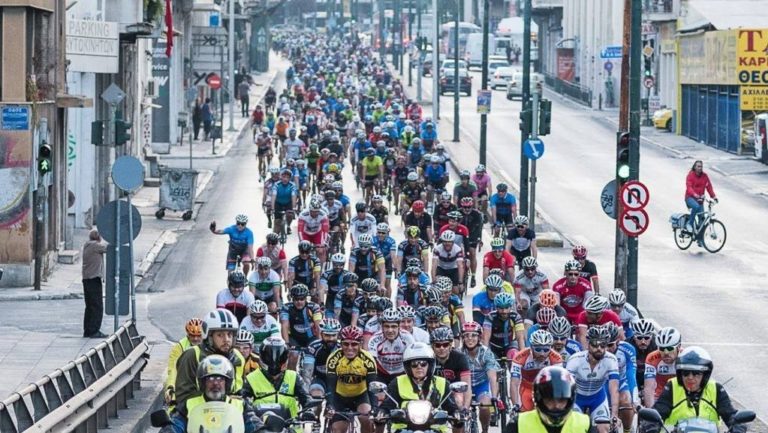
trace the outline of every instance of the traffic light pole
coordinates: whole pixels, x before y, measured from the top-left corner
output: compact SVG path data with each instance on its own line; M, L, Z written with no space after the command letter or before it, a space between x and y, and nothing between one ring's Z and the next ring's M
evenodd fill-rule
M530 160L531 169L530 174L530 190L529 227L533 230L535 230L535 218L536 214L535 201L536 184L537 180L536 176L537 160ZM540 94L541 90L538 84L531 89L532 99L531 131L530 138L534 139L538 137L539 109Z
M418 58L417 81L417 100L420 105L423 101L422 96L422 79L423 73L424 49L426 46L426 42L427 38L422 36L421 18L422 14L421 5L421 0L417 0L417 37L421 44L417 48L419 49Z
M521 105L523 110L530 109L530 72L531 60L530 56L531 48L531 14L532 0L525 0L523 40L523 78L522 101ZM524 117L521 123L520 170L520 197L519 215L528 215L528 205L529 195L528 193L529 161L524 153L524 147L523 143L527 140L531 129L531 125Z
M413 4L414 0L408 0L408 34L409 44L412 52L415 45L413 39L412 29L413 23ZM409 58L408 71L408 86L411 87L412 85L412 72L413 70L411 62L412 57L409 52L408 60Z
M487 59L489 58L489 33L490 29L489 18L489 10L490 4L489 0L483 0L483 26L482 55L483 57L481 79L481 86L482 90L487 90L488 84L488 63ZM487 150L487 114L483 113L480 117L480 148L479 163L484 165L486 164Z
M640 125L641 109L640 105L641 87L640 83L641 67L641 40L642 0L632 0L632 13L631 22L632 26L631 41L630 81L629 85L630 101L630 107L629 130L630 134L629 151L629 180L639 180L640 138ZM627 244L628 248L627 271L627 299L633 305L637 305L638 277L638 237L629 237Z
M453 100L454 104L453 129L453 142L459 142L460 107L460 94L459 71L459 33L460 29L459 24L460 6L460 2L457 0L455 15L454 38L454 69L453 73L454 77L454 96Z
M438 86L439 74L439 33L440 29L439 20L439 4L438 0L432 0L432 7L434 19L433 31L432 54L432 104L433 120L436 121L440 119L440 112Z

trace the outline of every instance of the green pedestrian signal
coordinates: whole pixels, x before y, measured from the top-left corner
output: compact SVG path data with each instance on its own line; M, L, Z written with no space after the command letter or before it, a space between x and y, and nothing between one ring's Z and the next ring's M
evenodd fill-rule
M52 150L51 146L44 142L38 149L38 171L40 175L44 175L52 171Z
M124 120L119 117L121 116L116 116L115 123L115 145L122 145L126 143L131 140L131 133L132 123Z
M543 136L550 134L551 130L551 101L547 99L541 99L539 109L538 135Z

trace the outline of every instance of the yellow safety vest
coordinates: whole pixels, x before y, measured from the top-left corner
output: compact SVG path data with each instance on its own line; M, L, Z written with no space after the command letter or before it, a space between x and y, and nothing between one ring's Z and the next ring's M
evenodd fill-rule
M401 374L397 379L398 392L401 400L400 408L405 409L409 401L422 400L414 390L412 382L407 374ZM426 395L432 394L432 389L436 389L438 396L438 401L442 401L445 395L448 385L447 380L442 377L437 376L433 376L430 392ZM447 433L449 426L445 424L441 425L436 425L430 426L434 430ZM397 431L406 428L406 424L396 423L392 423L392 431Z
M242 354L236 349L232 349L236 357L239 362L234 366L235 370L235 376L230 394L235 393L241 390L243 386L244 370L245 360ZM195 352L196 358L198 365L201 360L201 351L200 346L194 346L193 349Z
M191 398L186 401L187 415L187 431L202 431L203 428L215 428L219 431L225 422L231 429L230 431L236 433L245 431L244 421L243 417L244 411L244 402L240 399L227 396L225 401L221 402L213 402L208 406L202 407L206 402L203 396Z
M279 391L276 390L273 384L264 374L260 368L247 375L246 379L251 388L254 396L253 405L257 406L261 403L277 403L289 412L291 418L297 417L298 411L298 403L296 398L295 389L297 378L297 373L291 369L284 372L282 382L279 387Z
M717 393L715 381L711 380L707 382L699 401L698 408L692 407L687 401L684 387L679 384L676 379L671 379L672 391L672 410L669 416L664 422L667 425L676 425L679 421L694 418L703 418L718 423L720 418L717 409Z
M548 430L541 420L538 411L534 410L525 412L519 414L517 423L518 427L518 432L523 433L548 433ZM590 427L590 420L589 416L577 412L571 411L567 417L564 424L561 429L561 433L585 433L589 431Z
M173 346L169 354L169 357L167 371L166 387L174 387L177 373L176 366L178 360L182 353L192 346L187 337L184 337Z

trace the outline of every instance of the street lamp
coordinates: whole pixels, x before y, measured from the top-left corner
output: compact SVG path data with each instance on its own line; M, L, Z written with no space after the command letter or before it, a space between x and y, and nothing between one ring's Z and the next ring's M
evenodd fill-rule
M453 142L459 142L460 102L459 68L459 27L460 5L460 1L456 0L455 20L454 31L454 103Z

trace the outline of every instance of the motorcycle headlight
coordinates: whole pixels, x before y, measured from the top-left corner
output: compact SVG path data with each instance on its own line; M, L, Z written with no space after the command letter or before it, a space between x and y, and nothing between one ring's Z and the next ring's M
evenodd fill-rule
M427 423L431 415L432 406L430 402L422 400L408 402L406 407L407 413L408 418L411 423L415 425L423 425Z

